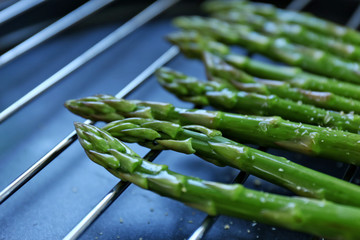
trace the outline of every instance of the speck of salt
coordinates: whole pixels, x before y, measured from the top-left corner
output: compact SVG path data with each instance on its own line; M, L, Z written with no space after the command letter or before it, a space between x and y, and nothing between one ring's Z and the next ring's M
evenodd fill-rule
M255 186L261 186L261 181L259 179L255 179L253 183L254 183Z

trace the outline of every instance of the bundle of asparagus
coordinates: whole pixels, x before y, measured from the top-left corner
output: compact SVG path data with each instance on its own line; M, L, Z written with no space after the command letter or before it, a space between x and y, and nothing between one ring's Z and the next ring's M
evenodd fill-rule
M185 55L192 58L202 58L205 51L213 53L222 57L227 62L233 66L257 77L268 79L285 81L293 87L310 90L328 92L333 93L337 95L360 100L360 86L355 84L343 82L333 79L314 74L308 73L299 68L294 67L282 66L257 61L242 55L231 53L229 47L223 44L203 38L203 36L195 32L178 32L167 35L167 38L170 42L178 46ZM202 42L206 42L211 41L207 45ZM251 78L248 82L252 82Z
M217 165L227 165L244 171L278 185L286 188L299 195L313 198L324 199L343 204L360 207L360 187L319 172L310 169L294 163L282 157L275 156L230 140L221 136L221 132L212 130L202 126L196 125L181 126L171 122L140 118L127 118L127 119L115 121L110 123L103 128L111 135L123 141L140 143L142 145L149 148L159 150L168 149L189 154L193 153L206 160Z
M269 147L278 147L310 155L315 155L360 166L360 116L351 113L360 111L360 86L308 73L297 67L281 67L263 63L232 53L226 44L239 44L249 49L314 72L351 82L360 83L360 65L307 46L317 47L351 60L360 60L360 48L354 45L360 42L360 33L308 15L281 10L267 4L253 4L245 1L214 1L204 4L205 9L219 19L198 17L181 17L174 20L175 24L181 28L196 31L172 34L167 37L189 57L203 59L210 82L203 82L167 68L158 69L157 76L160 84L183 100L204 106L210 105L227 110L268 116L250 116L226 112L176 108L172 104L119 99L105 94L66 102L65 106L74 113L94 121L109 122L102 130L86 124L75 123L80 142L90 159L103 166L115 176L165 196L173 198L213 215L224 214L253 220L333 239L357 239L360 213L360 187L294 163L286 159L248 147L232 140ZM164 165L157 165L142 159L120 141L136 142L148 148L161 150L168 149L189 154L196 154L205 160L220 166L226 165L242 170L288 189L301 196L322 199L322 201L296 197L286 197L249 190L238 184L230 185L206 181L172 172ZM291 43L285 37L294 42L309 45L302 46ZM325 109L351 112L346 114Z
M195 30L199 32L203 35L208 36L225 43L230 44L238 44L247 48L251 51L258 52L270 57L277 59L291 65L299 66L307 70L317 73L351 82L360 83L360 65L356 62L350 62L331 54L321 50L294 44L283 38L278 38L261 34L255 31L248 26L228 23L217 19L194 16L192 17L179 17L174 20L174 24L182 29L191 30Z
M107 133L93 126L75 123L80 142L89 158L98 164L104 167L112 174L126 181L132 182L140 187L177 200L206 212L211 215L223 214L257 221L334 239L357 239L360 223L358 219L360 212L358 208L337 204L326 201L311 200L306 198L280 196L247 189L238 184L231 185L205 181L200 179L182 175L169 170L167 166L154 164L142 159L124 144Z
M294 101L300 101L304 103L316 106L324 109L348 112L360 113L360 101L349 98L342 97L332 93L326 92L318 92L306 90L299 88L293 88L288 82L264 79L259 79L244 72L227 63L220 57L205 51L203 58L203 60L209 80L216 80L219 78L226 81L238 89L249 92L254 92L266 95L273 94L281 98L288 99Z
M232 86L223 81L219 82L203 82L196 79L174 71L163 68L157 74L159 83L166 89L171 92L184 101L192 102L198 105L205 106L210 105L219 109L229 111L268 116L279 116L288 120L311 124L324 126L356 133L360 131L360 115L351 114L342 114L337 112L329 111L309 105L280 98L275 95L263 95L255 93L240 91L235 90Z
M304 13L276 8L274 5L261 3L253 3L246 1L241 0L239 1L213 1L205 2L203 6L205 11L214 13L232 11L236 10L249 12L258 14L267 18L282 22L295 23L310 29L321 34L329 36L340 39L345 42L352 43L356 45L360 44L360 33L353 29L319 18L312 15L308 13Z
M298 24L291 24L289 23L272 21L262 16L250 12L245 9L244 10L220 12L214 12L213 17L232 23L237 23L242 25L246 24L250 26L255 30L276 37L284 37L295 43L321 49L343 58L355 61L360 60L360 47L354 44L346 43L338 39L320 34L309 29L308 28Z
M96 121L102 121L109 122L130 117L137 117L169 121L183 125L189 125L194 124L203 126L221 131L224 136L237 141L256 144L261 146L272 147L278 147L310 155L314 155L335 160L360 165L360 135L299 123L287 121L277 117L248 116L217 111L178 108L168 103L152 102L120 99L107 95L99 95L80 99L69 100L64 104L70 111L82 117Z

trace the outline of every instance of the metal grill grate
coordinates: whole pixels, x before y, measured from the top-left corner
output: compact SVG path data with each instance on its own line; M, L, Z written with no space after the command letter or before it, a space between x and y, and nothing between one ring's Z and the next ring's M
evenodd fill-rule
M58 71L53 74L40 84L1 112L0 117L1 128L5 133L2 138L11 138L10 143L19 143L9 135L20 121L24 126L29 121L23 118L24 114L14 114L24 107L22 113L33 106L25 107L25 105L37 98L41 101L41 94L56 94L56 90L50 88L77 70L127 36L176 3L178 0L158 0L137 15L84 52L80 54ZM0 231L0 239L11 239L12 233L5 229L8 224L12 230L14 223L10 223L5 219L10 219L10 214L21 215L21 204L29 204L28 202L18 200L31 193L28 188L23 190L24 194L16 198L16 193L13 197L16 205L11 205L12 199L6 200L11 196L25 184L56 158L65 150L69 148L76 139L75 131L73 131L17 178L9 184L1 182L1 186L6 186L0 193L0 204L2 204L0 211L1 221L4 230ZM34 48L89 15L94 13L114 1L89 1L64 17L17 46L0 56L0 66L5 67L4 73L15 69L6 66L13 60L18 64L14 59L25 53ZM120 181L96 205L63 239L77 239L124 191L130 184ZM166 52L123 88L116 96L121 97L126 97L135 90L139 90L139 85L146 84L141 88L149 88L148 83L156 69L166 64L175 58L179 52L176 47L170 47ZM211 227L217 224L218 217L198 216L199 221L203 219L199 226L192 227L193 230L182 234L190 239L203 239L206 232L210 231L208 239L212 239L210 233L217 230ZM30 11L43 1L34 1L32 5L25 5L23 0L19 2L0 12L0 24L10 20L25 11ZM348 181L354 181L358 171L355 166L337 166L337 174L344 173L343 178ZM227 168L226 173L231 175L237 175L233 181L249 185L249 175L244 172L237 174ZM311 1L294 0L289 3L287 8L294 10L302 10ZM358 27L360 20L359 8L357 8L349 19L347 25L354 28ZM146 154L145 158L152 161L161 153L157 151L151 151ZM263 232L259 230L256 236L263 239L269 235L269 229ZM288 236L289 231L279 229L274 236ZM18 148L11 147L3 140L3 150L14 151ZM136 239L132 232L125 236L118 236L122 239ZM151 230L146 231L143 239L153 239ZM311 239L311 236L293 234L301 239ZM83 209L82 213L75 214L83 217L89 209ZM79 219L73 219L69 224L74 226ZM234 238L239 235L224 234L229 238ZM249 229L243 228L244 234L250 234ZM32 235L24 237L31 239L40 237ZM56 178L61 178L63 173L57 172ZM151 229L151 226L143 226L144 229ZM104 233L100 234L94 238L101 238ZM265 151L276 151L278 150L261 149ZM69 232L68 224L63 225ZM24 129L23 126L16 129L20 131ZM254 227L258 223L249 223ZM49 227L48 233L55 227ZM63 232L57 236L65 236ZM3 178L6 182L7 173ZM19 231L27 232L26 228ZM133 61L130 65L138 64ZM45 174L50 170L44 169ZM15 137L22 137L18 133ZM47 216L51 218L51 211ZM33 224L29 219L29 226ZM188 224L181 220L181 224ZM79 191L72 188L73 192ZM100 61L93 64L101 64ZM156 97L149 95L151 99ZM278 151L282 154L288 153ZM10 166L14 165L4 162ZM63 216L65 221L69 220ZM58 161L53 164L60 164ZM9 146L9 150L4 149ZM44 148L40 150L46 152Z

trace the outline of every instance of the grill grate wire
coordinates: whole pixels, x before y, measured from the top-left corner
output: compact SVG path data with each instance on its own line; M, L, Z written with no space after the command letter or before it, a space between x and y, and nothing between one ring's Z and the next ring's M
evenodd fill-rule
M217 217L213 217L209 215L207 215L203 222L201 224L193 233L188 239L189 240L201 240L209 230L214 223L217 219ZM294 0L290 2L290 3L286 8L290 10L300 11L302 9L312 0ZM244 184L248 178L249 174L243 171L240 171L240 172L237 176L233 181L233 183L235 183ZM267 152L267 148L263 147L259 147L259 149L265 152ZM251 53L246 54L250 57L251 57Z
M4 9L0 12L0 25L3 24L12 19L39 5L45 1L46 0L34 0L30 1L19 1Z
M5 110L0 113L0 123L22 108L26 104L39 95L44 92L95 57L109 48L129 34L155 17L177 2L179 0L158 0L143 11L74 60ZM0 192L0 205L20 188L73 143L77 139L75 131L73 131L57 145L26 171ZM99 216L123 193L130 184L120 180L99 203L68 233L64 239L68 240L77 239L96 219ZM173 46L147 68L119 92L115 97L124 98L127 96L152 76L156 69L166 64L176 57L179 53L178 48ZM41 0L25 4L26 1L20 1L1 11L0 14L0 24L1 24L44 2ZM187 240L202 240L206 233L216 221L218 217L207 216L199 226ZM357 28L360 24L360 3L347 22L347 27ZM292 0L286 9L300 11L312 0ZM343 177L344 180L351 182L358 171L358 167L352 165L348 165ZM249 176L246 172L241 170L233 182L244 184ZM58 31L44 37L40 38L36 44L40 44L57 33L71 26L74 22L70 24L61 26ZM145 155L145 159L152 161L159 155L160 151L151 150ZM114 0L109 0L99 5L85 14L84 17L98 10ZM1 62L1 55L0 58L0 67L12 59ZM36 46L30 44L24 52ZM90 120L86 120L85 123L93 124ZM265 152L268 148L259 148ZM60 20L54 23L58 24ZM14 48L21 46L21 44Z
M99 10L114 1L112 0L96 0L94 1L90 1L84 4L79 7L47 27L37 33L15 47L0 56L0 67L6 64L30 50L47 40L65 30L73 25Z
M153 4L126 23L81 55L43 82L37 87L21 98L15 104L8 108L0 114L0 124L2 119L5 119L34 98L42 93L80 67L110 47L124 37L147 22L173 4L177 2L177 0L173 0L169 1L165 0L158 0ZM0 204L3 202L49 163L76 140L76 134L74 130L64 139L31 167L17 178L10 185L0 192ZM128 88L120 93L123 94L130 89ZM136 87L134 84L130 86Z
M43 82L0 113L0 123L5 120L32 100L60 81L79 68L112 46L126 36L149 21L156 16L178 1L179 0L158 0L143 11L141 12L126 23L113 32L65 66ZM32 38L29 38L30 44L26 41L18 46L33 46ZM55 27L58 26L64 28L62 19L61 19L55 23ZM40 36L40 40L34 40L39 43L45 37L49 37L46 30L44 36ZM104 5L105 1L100 1L100 6ZM94 3L90 1L90 8ZM36 34L34 39L39 39ZM0 66L2 65L1 60L1 55L0 58ZM76 19L79 17L75 14ZM13 50L18 48L16 46Z

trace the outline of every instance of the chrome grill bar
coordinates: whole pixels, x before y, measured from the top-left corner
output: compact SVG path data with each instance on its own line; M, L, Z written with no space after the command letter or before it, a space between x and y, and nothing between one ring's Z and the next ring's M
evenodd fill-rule
M350 17L347 23L346 24L347 27L353 28L355 29L359 27L360 23L360 5L359 3L356 9ZM349 164L342 178L346 181L347 181L351 182L353 179L358 168L357 166L350 164Z
M212 217L214 216L207 215L206 217L201 224L192 234L188 239L189 240L201 240L209 230L216 221L218 217ZM288 6L287 5L286 9L298 11L302 10L311 0L292 0ZM243 171L240 171L240 172L234 180L233 183L238 183L242 184L245 183L249 176L249 174ZM259 147L259 149L265 152L267 151L267 148L265 148Z
M74 131L64 139L31 167L22 174L3 190L0 193L0 204L1 204L34 176L57 156L76 140L76 132ZM126 25L125 30L121 27L106 38L107 40L99 46L103 49L112 45L111 43L115 43L114 38L109 38L113 33L117 37L121 36L122 39L126 34L136 30L133 28L139 27L177 2L177 0L171 0L171 2L166 0L159 0L146 9L131 20L124 25ZM161 58L150 66L152 70L146 70L126 86L122 91L117 94L117 96L125 96L139 85L146 80L146 76L151 75L156 68L156 66L160 67L162 62L171 60L174 56L178 54L178 49L175 47L171 47ZM98 52L101 50L97 47L94 51ZM91 56L85 56L88 58ZM85 65L85 62L81 63ZM91 123L87 121L86 123Z
M156 70L170 61L179 54L179 49L175 46L173 46L169 49L161 56L147 68L117 94L116 95L117 98L124 98L134 90L141 84L151 77ZM101 209L105 210L122 192L122 188L118 188L117 189L115 185L116 190L112 191L107 195L97 204L95 208L90 211L76 226L64 239L68 240L72 239L76 239L92 222L96 220L100 213L97 209ZM151 150L147 155L152 156L152 160L156 159L155 158L160 152ZM107 199L111 193L111 203Z
M212 226L216 221L218 217L216 216L212 216L208 215L203 221L201 224L193 233L188 239L189 240L201 240L210 229Z
M117 197L121 195L131 183L124 181L119 181L110 191L92 210L62 239L65 240L74 240L78 238L111 204L117 199ZM157 150L151 150L145 155L144 159L151 162L159 155L161 151Z
M179 54L179 50L177 46L172 46L161 56L155 61L139 75L132 81L127 85L118 93L115 96L118 98L123 98L125 97L133 91L150 77L156 70L170 61Z
M210 229L214 223L215 223L218 218L217 216L213 216L207 215L206 217L201 224L193 233L188 239L189 240L201 240ZM233 181L232 183L236 183L243 184L248 179L249 175L249 174L244 171L240 171L240 172Z
M360 5L358 5L358 6L348 21L346 25L347 26L351 28L354 28L355 29L359 27L360 23Z
M74 130L58 144L45 155L12 182L5 188L0 192L0 205L5 201L20 188L33 177L39 172L53 160L63 151L74 142L77 138L76 132ZM85 123L91 123L90 120Z
M144 10L103 39L57 72L18 100L0 113L0 123L4 121L35 98L57 83L82 66L109 48L129 34L149 21L180 0L158 0Z
M42 43L47 40L65 30L83 19L99 10L115 0L92 0L82 5L68 14L47 27L37 33L23 42L19 44L15 47L0 56L0 67L1 67L20 56L26 52L34 48Z
M285 8L289 10L300 11L306 7L311 1L312 0L294 0Z
M23 13L29 10L34 7L39 5L45 1L46 0L21 0L17 2L6 8L0 12L0 25L6 22Z
M0 204L24 184L28 181L57 156L69 146L77 139L75 131L70 134L54 148L22 175L18 179L13 182L14 185L9 192L10 185L0 193ZM121 181L112 188L112 189L82 220L74 227L64 239L68 240L73 239L77 239L96 219L99 216L115 201L130 184L131 183ZM151 77L155 70L168 62L178 55L179 51L177 47L172 47L167 51L157 60L147 68L116 95L116 97L121 98L125 97L133 91L150 77ZM115 43L114 41L111 45L106 48L89 58L81 59L79 63L75 63L78 58L53 75L50 79L53 77L58 79L57 81L50 85L19 107L16 111L24 105L62 79ZM216 221L218 217L207 216L204 220L199 228L190 236L189 240L199 239L203 239L206 233ZM306 6L311 0L294 0L288 5L287 9L296 10L300 10ZM360 4L346 25L355 28L360 24ZM349 166L344 176L345 180L351 181L357 169L356 166L350 165ZM249 175L245 172L241 171L234 181L240 183L244 183L247 179ZM160 152L158 151L149 151L145 158L150 161L154 160ZM70 67L62 73L59 73L74 62L75 68ZM15 112L11 112L6 118L2 119L0 114L0 123ZM85 123L93 123L89 120L86 120ZM58 72L59 76L54 77ZM178 1L173 1L171 5ZM133 30L126 33L130 34ZM264 151L268 149L260 149ZM167 2L166 0L162 2ZM138 27L142 25L141 23ZM8 189L6 194L6 189Z

